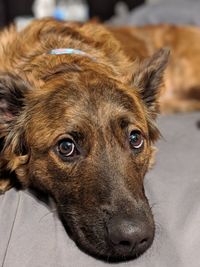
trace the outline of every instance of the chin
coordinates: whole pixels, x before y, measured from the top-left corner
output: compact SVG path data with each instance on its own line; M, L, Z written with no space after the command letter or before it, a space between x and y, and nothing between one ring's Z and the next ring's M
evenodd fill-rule
M131 249L129 241L120 242L122 244L114 244L110 239L108 232L107 227L103 226L103 224L97 224L94 228L94 225L89 227L85 225L75 222L71 223L67 220L62 218L65 228L70 237L82 251L91 256L103 261L113 263L128 261L133 260L145 253L148 248L152 245L154 237L155 230L153 225L150 232L149 231L148 239L144 240L139 244L135 244Z

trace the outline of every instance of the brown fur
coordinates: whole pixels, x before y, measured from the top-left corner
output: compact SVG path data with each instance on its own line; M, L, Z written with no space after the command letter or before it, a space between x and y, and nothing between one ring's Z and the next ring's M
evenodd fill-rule
M154 53L156 49L166 43L155 46L150 38L145 36L148 29L113 29L107 30L102 25L57 22L53 20L47 19L34 22L19 33L12 27L0 34L0 116L1 160L0 165L1 177L0 189L5 191L6 187L16 183L23 187L33 187L49 194L54 198L59 213L75 241L82 249L95 256L117 260L122 260L136 257L151 245L154 233L154 224L150 208L144 192L143 179L152 162L154 152L153 143L159 138L159 132L155 125L163 73L167 65L169 52L166 48ZM141 250L136 248L130 252L123 253L112 246L105 238L105 227L116 214L133 219L139 218L148 228L148 240ZM59 151L60 141L68 139L73 140L77 149L76 154L71 159L62 156ZM64 47L79 49L89 54L94 59L78 55L51 55L47 53L52 49ZM140 132L144 142L141 149L133 150L130 144L130 134L135 130ZM133 47L126 40L128 47L121 41L125 38L133 39ZM116 39L111 35L110 30L115 35ZM148 42L143 42L145 37ZM132 55L132 47L135 51Z
M171 50L170 60L167 69L164 82L165 86L162 91L159 101L160 105L160 110L162 113L185 112L189 111L200 110L200 78L199 74L200 70L200 48L199 44L200 40L200 28L192 26L159 25L155 26L151 26L118 28L112 28L112 31L115 37L121 42L123 49L128 57L132 59L140 58L144 58L152 54L158 49L162 47L167 47Z

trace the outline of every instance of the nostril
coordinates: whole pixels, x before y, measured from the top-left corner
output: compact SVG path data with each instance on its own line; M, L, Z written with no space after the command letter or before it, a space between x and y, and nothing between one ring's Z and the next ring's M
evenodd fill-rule
M142 239L139 243L139 245L143 245L147 243L149 241L147 240L149 239L146 238Z
M138 241L137 247L140 248L146 247L148 243L148 239L146 238L142 239L139 243Z
M120 245L127 247L131 247L131 243L128 241L120 241L119 244Z

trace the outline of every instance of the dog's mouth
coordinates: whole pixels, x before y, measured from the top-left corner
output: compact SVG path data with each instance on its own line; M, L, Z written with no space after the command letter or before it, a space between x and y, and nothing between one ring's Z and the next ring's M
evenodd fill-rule
M113 216L110 220L106 222L101 219L93 218L93 221L90 217L84 220L80 219L82 220L66 217L61 214L61 218L66 230L69 235L75 242L80 249L86 253L98 259L108 262L118 262L129 261L135 259L141 255L150 247L152 243L154 238L154 234L155 230L153 221L149 220L143 218L144 220L119 215Z

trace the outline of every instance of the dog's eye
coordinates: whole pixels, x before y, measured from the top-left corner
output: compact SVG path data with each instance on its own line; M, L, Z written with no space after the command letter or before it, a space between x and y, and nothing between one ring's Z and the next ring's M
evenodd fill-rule
M130 144L132 149L137 149L135 150L142 148L143 144L144 144L144 140L142 135L140 131L138 130L134 130L130 133L129 140Z
M74 142L70 139L65 139L61 140L58 144L58 152L63 156L68 157L72 157L74 154L76 150L76 148Z

